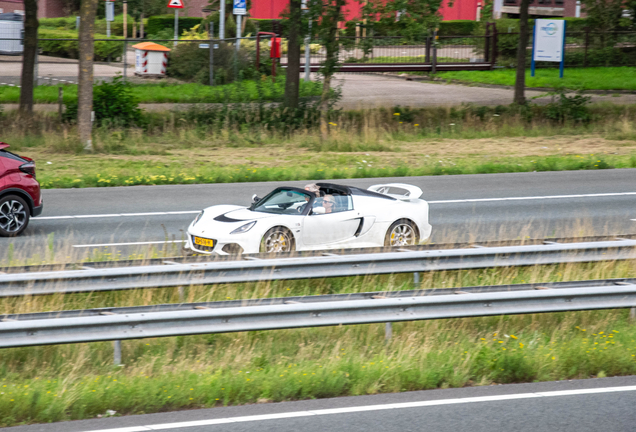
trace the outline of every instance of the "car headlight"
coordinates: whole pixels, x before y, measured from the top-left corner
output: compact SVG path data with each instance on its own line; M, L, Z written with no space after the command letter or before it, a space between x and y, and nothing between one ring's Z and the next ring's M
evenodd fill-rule
M230 234L239 234L244 233L250 230L256 223L256 221L252 221L232 231Z
M197 224L196 223L200 220L204 213L203 209L195 218L193 222L193 226Z

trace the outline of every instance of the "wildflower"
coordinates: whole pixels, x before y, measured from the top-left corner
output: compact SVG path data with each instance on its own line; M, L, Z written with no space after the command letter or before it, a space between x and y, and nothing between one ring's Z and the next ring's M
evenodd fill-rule
M400 116L400 113L395 113L392 115L396 116Z
M519 339L514 335L510 335L510 337L514 339Z

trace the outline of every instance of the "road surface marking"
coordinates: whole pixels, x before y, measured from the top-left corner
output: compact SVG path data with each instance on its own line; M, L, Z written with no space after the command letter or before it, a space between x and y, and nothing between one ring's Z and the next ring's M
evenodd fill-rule
M512 201L536 200L553 199L587 198L600 197L625 196L631 196L636 195L636 192L624 192L622 193L610 193L588 194L568 195L546 196L537 196L515 197L492 198L470 199L446 200L432 201L428 201L429 204L444 204L457 203L480 202Z
M197 214L201 212L201 210L194 210L190 211L180 211L158 212L132 213L103 214L85 215L76 215L54 216L37 217L37 218L33 220L49 220L72 219L99 218L131 217L148 216L176 215L189 214Z
M319 415L328 415L383 410L427 407L431 406L450 405L469 403L505 401L516 399L527 399L547 397L573 396L604 393L636 391L636 386L625 386L621 387L613 387L530 393L513 394L437 400L362 406L316 410L300 411L271 414L234 417L204 420L127 427L97 430L92 432L140 432L202 426L220 424L235 423L314 416Z
M426 201L430 204L449 204L460 203L483 202L513 201L536 200L559 199L584 198L621 196L635 196L636 192L624 192L622 193L611 193L589 194L547 196L506 197L498 198L463 199L451 200L442 200ZM34 218L35 221L40 220L86 219L91 218L109 218L130 217L153 216L192 214L198 214L201 210L191 210L189 211L148 212L138 213L95 214L93 215L76 215L54 216L41 216Z
M103 247L116 246L146 245L147 244L156 244L179 243L184 243L186 240L176 240L172 241L160 241L138 242L112 243L93 244L77 245L73 245L74 248Z

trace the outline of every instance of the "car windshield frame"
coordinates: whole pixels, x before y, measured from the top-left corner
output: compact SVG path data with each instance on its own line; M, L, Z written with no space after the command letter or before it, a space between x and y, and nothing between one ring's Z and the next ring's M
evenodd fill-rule
M312 208L315 197L314 195L302 189L291 187L282 187L274 190L260 200L254 203L248 209L255 212L282 215L297 215L295 216L307 215ZM281 211L273 211L264 207L269 201L278 196L282 192L288 192L310 198L302 212L285 211L291 208L299 208L300 206L293 207L296 202L293 202L287 207L281 209ZM301 200L296 201L302 205L304 205ZM278 205L275 202L274 205ZM284 204L283 202L278 204Z

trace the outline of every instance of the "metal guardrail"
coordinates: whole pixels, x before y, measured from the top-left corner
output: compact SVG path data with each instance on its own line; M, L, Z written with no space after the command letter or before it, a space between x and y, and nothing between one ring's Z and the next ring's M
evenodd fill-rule
M255 254L219 255L212 254L208 255L199 254L190 256L168 256L160 258L127 259L123 260L89 261L66 263L39 264L20 266L10 266L0 267L0 274L9 273L35 272L126 267L158 265L168 265L194 263L226 261L240 261L271 258L275 255L264 253ZM412 246L406 246L400 249L414 251L452 249L468 249L480 247L522 246L561 243L561 244L624 240L636 240L636 234L620 234L608 236L562 237L498 240L490 240L477 242L451 243L430 243ZM334 250L296 251L289 253L277 253L274 257L279 258L313 257L329 255L356 255L373 253L394 252L395 248L385 247L367 247L365 248L346 248Z
M160 287L201 285L296 279L301 279L434 271L582 262L623 260L636 258L636 239L586 243L555 244L464 249L430 250L416 251L398 249L394 252L390 252L350 255L333 255L317 257L258 259L247 261L228 261L188 264L161 265L87 270L8 274L0 276L0 297L62 293L106 291Z
M67 317L25 320L16 315L17 320L0 322L0 348L173 336L263 330L391 322L517 314L636 307L636 285L624 285L581 287L577 288L455 294L390 298L380 295L371 296L366 299L346 299L338 301L311 301L304 303L288 300L286 304L224 307L211 308L202 305L188 310L142 312L119 314L111 312L93 316Z

